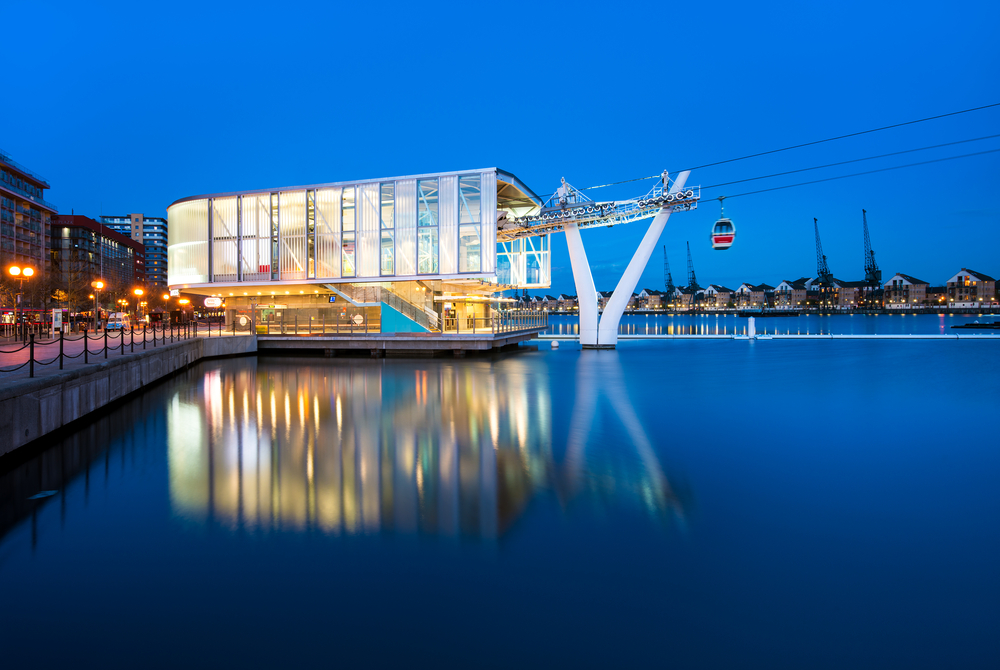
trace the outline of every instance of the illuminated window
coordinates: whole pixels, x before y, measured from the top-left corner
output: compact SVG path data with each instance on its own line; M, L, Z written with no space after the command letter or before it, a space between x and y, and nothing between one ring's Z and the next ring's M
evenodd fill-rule
M394 183L383 183L381 188L380 216L381 226L380 271L382 275L394 275Z
M418 274L433 274L438 272L438 179L418 180L417 184L418 210Z
M316 248L315 244L316 224L315 190L309 190L307 193L307 242L308 264L308 278L316 278L315 267L315 256Z
M459 181L459 272L479 272L481 268L481 242L480 238L481 218L481 180L480 175L468 177L461 177Z
M355 277L355 239L356 234L355 219L355 187L344 187L342 197L342 277Z

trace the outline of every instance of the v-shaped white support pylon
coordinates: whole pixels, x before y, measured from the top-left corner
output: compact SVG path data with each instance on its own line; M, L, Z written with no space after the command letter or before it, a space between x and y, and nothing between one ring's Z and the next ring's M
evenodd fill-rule
M597 293L579 229L576 223L570 222L565 225L565 232L578 297L580 325L580 343L585 348L613 348L617 345L620 319L673 209L672 207L662 207L654 218L606 306L598 324ZM690 171L684 171L678 175L669 192L676 193L684 188Z

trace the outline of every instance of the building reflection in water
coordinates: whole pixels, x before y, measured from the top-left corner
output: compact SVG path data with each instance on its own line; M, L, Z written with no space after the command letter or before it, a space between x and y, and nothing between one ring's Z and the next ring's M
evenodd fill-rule
M173 395L168 412L169 488L174 512L188 520L255 532L314 530L331 534L394 532L497 538L508 529L538 490L554 490L566 501L587 488L586 482L606 482L611 475L618 493L626 491L645 508L658 514L680 510L650 443L624 391L620 367L613 351L600 362L597 356L580 356L577 388L601 376L623 393L607 393L635 448L628 473L616 468L588 478L587 436L577 415L591 419L598 396L586 391L577 401L567 446L558 448L561 458L554 458L550 380L544 369L532 369L529 359L512 356L499 361L440 362L277 359L253 365L236 360L207 369L201 387L187 387Z

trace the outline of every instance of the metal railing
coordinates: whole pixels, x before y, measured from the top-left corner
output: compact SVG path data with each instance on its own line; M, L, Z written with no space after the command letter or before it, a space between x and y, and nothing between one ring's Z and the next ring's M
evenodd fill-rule
M507 310L499 311L488 317L477 317L465 316L445 318L442 334L449 335L467 335L511 333L548 327L548 313L544 311L524 310Z
M334 319L328 319L324 316L318 318L312 317L300 319L297 314L291 319L286 319L283 312L282 318L269 321L258 322L256 328L259 335L354 335L377 334L381 332L381 321L377 318L369 318L367 311L353 315L339 315Z
M46 366L58 363L58 369L63 370L65 362L82 358L83 364L89 364L92 356L105 360L111 355L123 355L135 353L137 347L143 350L199 337L251 335L251 332L238 332L235 322L228 328L222 324L202 323L193 321L183 324L167 324L119 329L115 333L106 329L93 336L85 331L76 337L68 337L61 330L54 337L42 338L40 333L26 327L18 329L17 336L12 344L18 346L0 348L0 374L17 372L27 366L29 379L35 377L35 366ZM26 357L25 361L14 364L3 365L8 357L18 359ZM95 341L99 346L93 348Z

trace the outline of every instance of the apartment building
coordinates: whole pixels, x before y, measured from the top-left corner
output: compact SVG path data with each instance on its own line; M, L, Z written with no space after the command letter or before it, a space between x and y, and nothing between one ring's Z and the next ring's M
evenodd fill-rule
M101 221L105 226L142 244L145 248L144 257L145 266L143 272L147 283L160 289L167 288L167 264L168 222L166 218L158 217L150 217L140 213L133 213L127 216L102 216Z
M136 284L142 284L142 277L136 273L136 267L142 267L143 245L102 225L89 217L78 215L54 215L51 222L50 261L51 280L54 286L66 292L72 305L79 306L91 291L90 285L93 280L102 279L106 284L105 295L129 299Z
M981 306L990 305L998 302L996 287L996 280L992 277L980 272L973 271L967 268L963 268L946 283L949 306L964 307L977 308Z
M704 289L702 301L705 308L712 309L725 309L732 300L733 291L721 285L710 284Z
M762 283L758 285L754 285L747 283L742 283L733 295L733 301L738 308L754 308L761 309L771 306L772 296L775 287Z
M808 291L807 283L811 280L806 277L795 280L784 280L777 285L773 292L773 297L774 307L778 309L797 309L803 307L806 303Z
M40 279L48 266L46 254L51 217L58 212L56 206L44 200L44 192L51 187L46 179L13 160L6 152L0 150L0 268L12 265L31 266Z
M927 299L928 282L916 278L902 273L897 273L883 285L883 300L885 309L903 309L923 304Z

